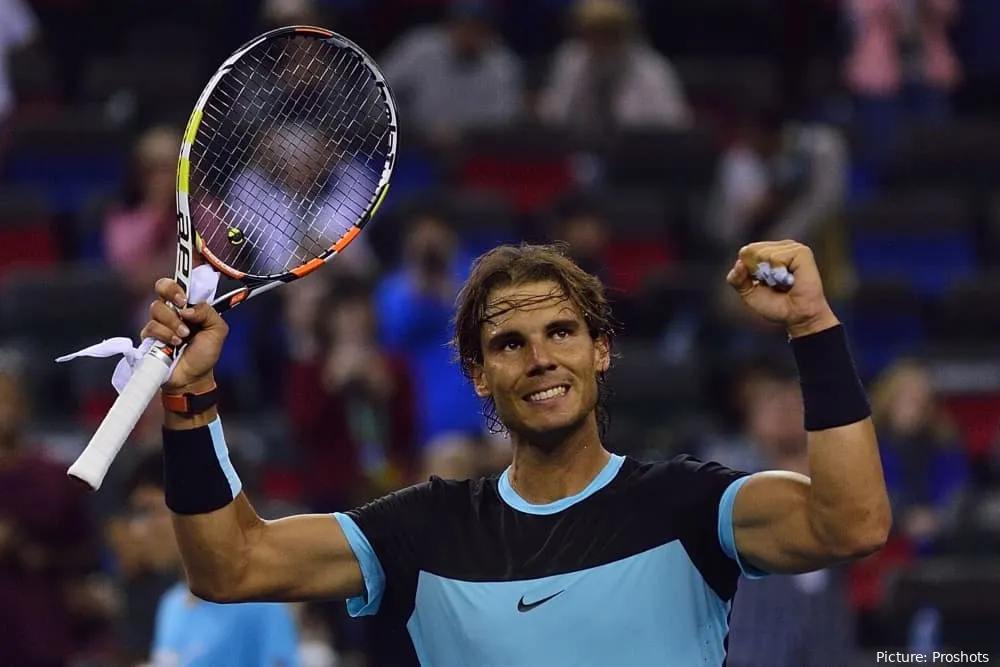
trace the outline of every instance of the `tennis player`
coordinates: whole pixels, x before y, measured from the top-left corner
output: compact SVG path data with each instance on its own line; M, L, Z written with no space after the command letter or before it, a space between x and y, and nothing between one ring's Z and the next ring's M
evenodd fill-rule
M387 614L405 624L420 663L434 666L721 665L725 662L729 608L740 576L807 572L871 554L885 544L891 518L868 402L855 370L843 330L826 299L810 248L794 242L767 242L744 246L727 279L752 311L786 327L799 370L804 402L811 477L779 470L750 475L682 456L668 462L644 463L609 453L602 445L598 417L599 380L611 363L612 327L602 285L550 246L498 247L478 259L458 299L455 340L460 361L475 390L509 434L514 449L512 465L497 477L466 481L429 480L345 513L262 520L255 512L228 457L212 370L227 334L227 324L207 305L184 309L179 316L162 302L154 302L144 334L164 340L200 327L164 388L166 493L190 585L195 594L211 601L346 599L351 615ZM762 262L793 272L791 291L778 291L751 277ZM156 286L160 299L183 303L181 289L164 278Z

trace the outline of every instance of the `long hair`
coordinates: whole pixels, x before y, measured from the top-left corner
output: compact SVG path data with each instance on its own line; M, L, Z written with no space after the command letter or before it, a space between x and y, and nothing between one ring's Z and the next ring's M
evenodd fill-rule
M471 379L476 368L482 365L484 358L481 341L482 324L497 313L488 313L489 295L496 289L545 281L552 281L559 285L565 295L581 312L591 338L595 340L602 335L607 339L610 353L615 331L611 310L601 281L578 266L568 256L565 244L536 245L526 243L518 246L506 245L495 248L476 259L470 275L458 296L452 344L464 375ZM597 418L600 435L604 437L610 419L605 405L608 393L604 372L597 374L598 385ZM502 433L505 429L497 414L494 401L491 397L484 403L484 415L491 433Z

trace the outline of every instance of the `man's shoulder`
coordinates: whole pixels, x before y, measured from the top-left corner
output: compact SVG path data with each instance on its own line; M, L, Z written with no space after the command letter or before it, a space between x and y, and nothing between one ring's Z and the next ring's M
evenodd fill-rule
M684 453L660 460L650 461L641 461L627 456L618 475L612 484L612 488L654 499L661 506L685 506L690 503L719 496L733 482L747 474L727 467L715 461L703 460L692 455Z

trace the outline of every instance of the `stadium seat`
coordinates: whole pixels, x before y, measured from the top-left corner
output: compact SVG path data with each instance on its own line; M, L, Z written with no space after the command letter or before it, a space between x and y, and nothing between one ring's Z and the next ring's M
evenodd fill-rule
M924 125L916 124L904 129L897 145L890 156L885 175L885 184L891 187L906 187L910 188L952 186L964 188L994 186L997 172L1000 168L1000 124L975 120L954 120L944 124Z
M932 296L943 292L953 281L973 275L977 267L976 241L970 208L962 195L947 191L894 191L855 206L848 212L850 223L850 248L853 262L861 282L880 279L905 280L920 294Z
M440 179L439 166L429 151L410 144L404 144L400 149L394 169L390 188L380 211L386 211L414 196L437 187Z
M606 177L609 183L616 186L655 187L668 190L681 191L691 188L705 189L712 185L719 156L719 148L713 135L706 131L697 130L683 131L672 131L657 129L633 129L620 133L606 157Z
M185 121L199 94L208 76L203 59L197 55L178 56L176 52L160 54L154 52L134 53L127 58L116 57L96 58L87 63L82 84L82 95L84 104L105 105L117 95L125 94L134 95L140 114L156 116L161 108L182 110L181 122Z
M116 276L106 270L83 268L44 269L26 268L10 272L0 285L0 333L4 338L31 351L30 357L37 366L31 370L32 389L45 395L45 409L66 414L77 409L82 392L74 381L87 376L86 370L100 369L100 377L108 381L107 361L85 360L74 362L79 367L73 370L54 363L55 358L110 337L135 335L130 311L134 302Z
M674 63L688 99L695 108L709 113L714 110L723 110L745 105L750 108L773 108L779 99L777 72L772 59L742 56L735 58L701 57L677 58Z
M12 143L6 169L7 180L14 185L40 189L56 213L74 212L95 192L107 191L118 186L128 138L107 120L89 113L64 113L53 116L37 116L21 119L12 130Z
M42 193L37 190L22 188L0 188L0 281L8 271L25 266L51 266L59 260L59 244L50 209Z
M936 343L947 345L995 345L997 333L1000 329L1000 275L982 274L975 277L957 280L947 287L935 304L928 321L928 327L932 340Z
M492 191L472 190L467 189L450 192L443 201L445 209L454 228L463 240L467 251L477 255L498 244L517 241L518 234L515 205L507 198Z
M680 363L672 363L664 359L656 344L631 340L621 340L616 346L616 356L606 379L611 391L609 405L613 415L635 420L644 427L669 422L673 416L687 412L701 400L702 381L695 359L688 359Z
M952 519L943 539L949 554L957 556L982 556L1000 553L1000 494L995 490L979 490L966 493L959 501L952 515Z
M887 581L889 588L882 613L884 622L895 629L905 642L906 630L916 613L923 609L932 608L938 611L942 618L941 639L946 647L962 647L966 650L993 652L1000 650L1000 636L994 631L1000 619L1000 568L993 560L972 558L945 558L941 557L916 562Z
M651 272L665 267L674 261L675 255L672 239L676 216L676 204L657 190L647 189L617 189L605 193L607 220L611 234L605 254L612 287L630 293L637 289Z
M855 291L850 308L851 325L849 329L859 371L864 378L871 378L877 375L898 356L914 353L919 349L925 338L923 303L905 280L880 280L866 282Z
M475 131L465 137L458 172L459 184L464 188L486 190L506 195L514 202L521 213L538 212L555 197L568 189L573 182L570 143L567 136L558 130L535 126L527 126L503 130Z

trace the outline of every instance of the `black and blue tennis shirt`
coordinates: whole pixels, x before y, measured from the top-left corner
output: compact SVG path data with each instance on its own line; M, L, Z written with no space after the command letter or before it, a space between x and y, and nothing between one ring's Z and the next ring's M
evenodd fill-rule
M614 455L603 470L581 493L546 505L525 503L510 485L507 474L473 481L454 482L437 479L395 493L358 509L336 515L360 564L367 594L347 601L351 615L388 614L405 624L421 665L439 667L679 666L724 665L730 606L740 574L761 576L741 561L735 549L732 515L736 493L748 475L682 455L668 462L646 463Z

